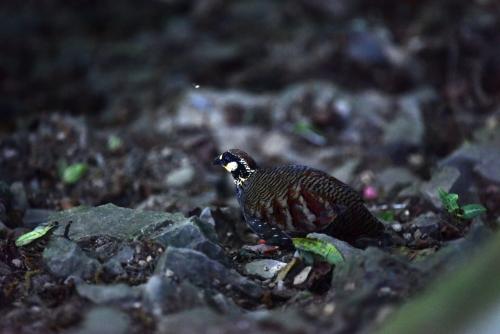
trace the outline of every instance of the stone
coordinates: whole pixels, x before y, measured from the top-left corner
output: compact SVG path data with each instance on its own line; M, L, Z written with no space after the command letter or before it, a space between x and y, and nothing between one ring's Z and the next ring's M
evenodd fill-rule
M187 186L188 184L192 182L195 175L195 168L187 163L183 163L182 166L177 169L172 170L166 177L165 184L167 187L180 188Z
M173 314L162 318L158 324L156 332L158 334L164 333L165 334L172 333L181 334L204 333L210 333L209 329L217 329L219 332L225 320L222 315L218 314L215 310L206 307L204 308L196 308Z
M150 310L152 314L158 317L167 314L181 311L199 306L204 306L206 303L204 299L204 292L186 280L178 281L164 275L152 275L145 284L141 285L142 297L146 308Z
M256 260L246 264L245 266L245 270L247 274L252 276L256 276L262 279L271 279L275 277L280 270L286 266L286 263L284 262L271 259L263 259L259 260Z
M433 212L428 212L423 214L422 214L415 218L410 222L411 226L419 230L423 234L421 235L426 235L434 239L441 240L441 222L440 224L441 218Z
M220 263L208 257L203 253L190 249L182 248L168 247L158 260L155 272L157 274L165 274L168 269L172 271L180 280L186 279L198 286L204 288L220 288L228 286L237 293L256 299L262 298L263 291L261 287L254 282L236 272L235 270L229 269Z
M135 255L134 249L128 245L123 245L116 253L112 258L112 260L114 260L118 262L118 263L125 264L131 262L134 258L134 253Z
M395 119L393 119L386 125L383 138L383 142L387 145L399 145L404 144L414 146L420 146L422 142L424 134L424 127L419 98L413 95L409 95L402 98L399 102L400 110Z
M68 332L74 334L99 334L103 333L124 334L128 332L131 321L127 314L114 308L106 307L94 307L85 316L85 318L79 327L79 328Z
M191 217L172 225L167 226L149 236L149 238L156 241L166 247L170 246L193 249L204 253L211 258L225 263L229 263L222 247L217 244L217 236L213 225L206 223L195 217Z
M402 187L418 183L420 180L412 172L405 168L397 167L390 167L383 170L377 174L376 179L377 184L379 189L381 189L386 195L398 187Z
M101 269L101 264L95 259L89 257L85 253L76 243L61 237L52 237L43 252L43 261L52 274L58 277L65 278L71 275L87 279L93 278L96 272Z
M4 262L0 261L0 275L4 276L9 275L12 271L10 267L6 264Z
M307 266L303 268L301 272L294 277L293 284L295 286L301 285L306 282L312 269L312 266Z
M490 182L494 182L500 185L500 152L499 147L500 143L496 142L491 143L475 144L464 145L454 152L448 157L441 161L439 165L451 166L455 166L460 163L460 160L465 160L470 162L474 171Z
M131 303L139 299L140 295L140 291L137 289L128 285L121 283L117 284L103 285L98 285L82 283L77 285L76 288L77 291L80 296L89 300L96 304L121 304L126 302Z
M113 258L104 263L103 265L103 269L108 273L115 276L121 275L125 273L125 271L121 263L115 259Z
M69 238L77 242L83 239L94 237L107 236L121 240L129 240L143 236L148 236L156 229L181 222L186 219L182 214L178 213L173 214L164 212L146 211L137 210L119 207L112 204L106 204L96 207L79 207L59 212L51 216L49 220L54 220L59 222L59 227L54 231L54 235L63 235L66 226L69 221L72 221L69 231Z

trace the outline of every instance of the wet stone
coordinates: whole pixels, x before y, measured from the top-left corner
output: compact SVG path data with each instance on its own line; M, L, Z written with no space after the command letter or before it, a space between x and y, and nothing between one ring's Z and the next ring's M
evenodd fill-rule
M141 286L143 300L146 307L157 317L162 315L181 311L199 306L204 306L206 303L204 299L204 292L186 280L177 281L171 277L167 277L164 275L153 275L147 282Z
M187 186L192 181L195 176L195 172L194 167L187 164L185 164L179 168L172 171L166 176L165 183L166 186L169 187L179 188Z
M165 252L158 260L155 273L160 274L164 274L170 269L178 278L182 280L186 279L199 287L208 288L220 288L229 286L238 293L244 295L257 299L261 297L263 292L260 286L233 270L227 268L220 263L208 257L202 253L191 249L170 247Z
M227 263L228 261L222 247L217 244L217 237L213 225L202 221L194 216L181 222L163 228L150 236L151 239L156 241L166 247L169 246L193 249L204 253L212 259Z
M419 179L412 173L408 169L399 167L395 167L391 168L388 168L377 174L377 183L382 190L386 194L394 190L398 187L400 188L405 186L414 184L419 182Z
M440 225L441 218L434 213L428 212L417 217L410 222L411 226L416 230L419 230L422 236L428 236L434 239L440 239L441 235L441 223Z
M86 315L84 320L77 329L68 332L72 334L93 334L106 333L123 334L128 332L130 323L128 315L123 312L113 308L105 307L97 307L90 310Z
M462 161L469 161L472 166L473 171L485 179L495 183L500 184L500 156L499 143L491 142L491 143L467 145L460 148L454 152L447 158L440 162L440 165L451 166L455 166Z
M128 285L121 283L122 284L101 285L87 284L84 283L77 285L76 289L79 295L91 301L96 304L131 303L138 299L140 295L140 291L137 289Z
M43 261L52 274L58 277L64 278L71 275L87 279L92 278L96 272L101 269L101 264L95 259L89 257L85 253L76 243L61 237L53 237L44 250L43 255Z
M271 279L275 277L280 270L286 266L286 263L279 261L271 259L261 259L263 260L258 260L245 264L245 270L248 275L256 276L262 279Z
M77 242L85 238L106 236L120 240L127 240L149 234L156 229L169 225L181 222L187 219L181 214L174 214L162 212L148 211L143 211L119 207L112 204L107 204L92 208L79 207L57 213L51 216L49 220L55 220L61 223L53 235L63 235L67 222L72 221L69 231L69 238Z

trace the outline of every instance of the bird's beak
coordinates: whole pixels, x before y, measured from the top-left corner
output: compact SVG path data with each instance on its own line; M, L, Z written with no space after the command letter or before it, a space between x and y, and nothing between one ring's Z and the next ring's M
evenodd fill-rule
M213 165L222 165L222 161L221 156L219 156L215 158L213 162Z

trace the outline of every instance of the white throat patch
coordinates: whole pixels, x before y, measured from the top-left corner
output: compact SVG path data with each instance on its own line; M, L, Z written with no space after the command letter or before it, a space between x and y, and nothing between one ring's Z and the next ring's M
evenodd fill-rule
M232 172L236 170L239 166L237 162L233 161L231 162L230 162L226 165L224 167L227 171Z

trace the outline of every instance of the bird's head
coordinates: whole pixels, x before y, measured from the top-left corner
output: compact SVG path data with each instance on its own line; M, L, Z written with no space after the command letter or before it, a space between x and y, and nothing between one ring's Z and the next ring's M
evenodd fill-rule
M238 149L231 149L218 156L214 161L214 165L220 165L233 175L235 184L240 186L247 180L250 175L256 171L258 167L254 160L245 152Z

